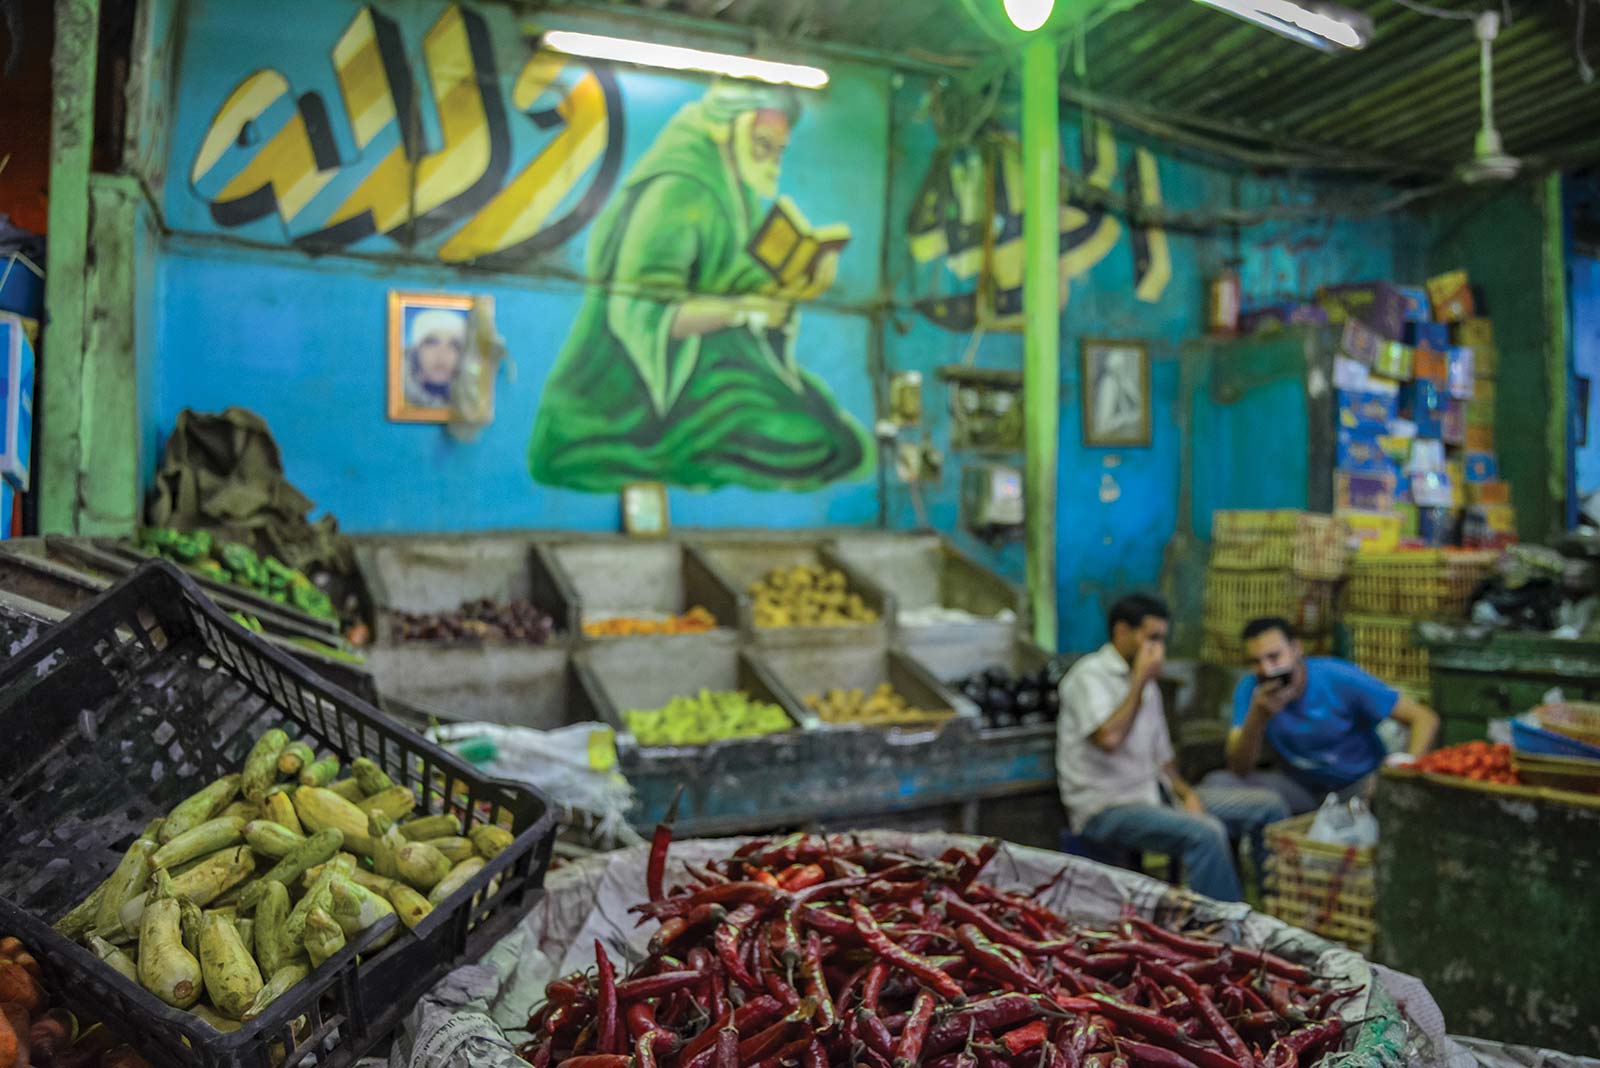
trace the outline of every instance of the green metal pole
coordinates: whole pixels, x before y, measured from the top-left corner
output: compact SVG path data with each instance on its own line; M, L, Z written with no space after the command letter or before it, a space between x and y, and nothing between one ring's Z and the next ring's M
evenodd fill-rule
M45 299L47 321L40 361L41 414L37 484L40 532L75 532L78 523L79 475L83 454L83 405L86 295L85 274L89 220L89 193L100 0L58 0L55 6L55 39L52 67L51 159L48 220L49 236Z
M1026 574L1037 644L1050 651L1057 649L1057 572L1055 530L1060 397L1059 240L1060 171L1058 62L1056 41L1046 32L1035 33L1022 48L1022 147L1024 178L1024 389Z

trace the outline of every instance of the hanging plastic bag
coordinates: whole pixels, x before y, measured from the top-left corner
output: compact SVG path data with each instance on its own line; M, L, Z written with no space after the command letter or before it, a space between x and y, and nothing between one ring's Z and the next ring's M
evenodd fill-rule
M501 361L506 357L506 345L494 326L494 297L481 295L474 298L468 321L466 350L451 386L449 432L460 441L472 441L494 419L494 388Z

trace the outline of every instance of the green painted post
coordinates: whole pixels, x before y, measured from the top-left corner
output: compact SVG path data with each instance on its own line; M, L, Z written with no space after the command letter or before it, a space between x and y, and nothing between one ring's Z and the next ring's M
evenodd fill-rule
M1058 62L1056 41L1049 33L1037 32L1024 44L1022 55L1022 147L1024 178L1024 390L1026 574L1037 644L1050 651L1057 648L1057 571L1055 529L1060 397L1059 238L1060 175Z
M1540 192L1543 228L1544 311L1548 341L1546 351L1546 373L1549 385L1549 405L1546 423L1546 445L1549 456L1547 491L1552 502L1560 503L1550 511L1548 536L1554 538L1564 533L1571 503L1567 501L1568 427L1568 364L1569 358L1566 277L1565 218L1562 197L1562 178L1559 172L1551 172L1543 181Z
M37 484L40 532L73 532L77 529L82 439L86 299L85 270L89 221L89 182L100 0L60 0L56 3L48 227L49 239L45 295L46 322L40 368L41 414Z

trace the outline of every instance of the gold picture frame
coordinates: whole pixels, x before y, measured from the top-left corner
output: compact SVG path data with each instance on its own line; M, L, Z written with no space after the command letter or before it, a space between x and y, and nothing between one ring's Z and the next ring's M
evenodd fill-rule
M1093 448L1150 446L1152 438L1152 410L1151 361L1147 343L1135 340L1085 338L1080 345L1080 387L1083 446Z
M664 484L657 482L634 482L624 486L621 492L623 527L627 535L642 537L661 537L666 535L670 528L669 504Z
M388 363L387 412L389 421L440 424L450 421L449 393L468 344L468 323L474 301L472 297L449 293L392 291L388 295L387 359ZM449 352L453 344L455 354L454 365L449 367ZM459 337L454 323L459 320Z

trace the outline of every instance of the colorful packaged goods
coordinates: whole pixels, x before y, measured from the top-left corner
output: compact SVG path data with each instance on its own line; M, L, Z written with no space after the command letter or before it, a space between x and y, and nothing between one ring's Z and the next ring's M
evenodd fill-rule
M1428 347L1441 352L1450 345L1450 330L1447 323L1409 321L1405 324L1403 340L1406 344L1416 347Z
M1392 474L1380 474L1360 475L1343 472L1335 472L1335 509L1377 512L1389 510L1393 504L1397 478Z
M1383 281L1320 287L1317 292L1318 303L1327 311L1330 322L1337 324L1356 319L1386 339L1397 340L1401 337L1405 316L1405 300L1396 288Z
M1341 430L1379 434L1386 432L1390 423L1398 415L1398 389L1392 386L1386 388L1371 388L1360 391L1337 390L1334 396Z
M1349 509L1340 509L1334 514L1345 522L1358 543L1358 552L1386 552L1399 548L1401 534L1401 516L1395 511L1368 511Z
M1400 295L1403 302L1403 312L1405 323L1431 322L1431 305L1425 286L1396 286L1396 290Z
M1471 399L1475 394L1475 349L1463 346L1453 346L1446 350L1448 361L1448 374L1447 389L1451 396L1461 399Z
M1466 401L1450 398L1441 420L1440 438L1448 445L1458 447L1464 445L1467 427L1466 416Z
M1469 451L1480 452L1488 452L1493 451L1495 443L1494 429L1492 421L1484 425L1473 425L1469 411L1468 424L1466 436L1466 447Z
M1378 353L1377 360L1373 367L1373 374L1400 381L1412 378L1413 350L1399 341L1387 341Z
M1449 360L1444 350L1425 346L1420 346L1413 349L1412 376L1418 381L1427 381L1442 388L1448 385L1449 378Z
M1384 474L1393 471L1393 462L1376 437L1340 429L1337 435L1336 448L1336 466L1339 470L1354 474Z
M1493 321L1487 318L1464 318L1453 325L1454 340L1457 344L1469 347L1493 348L1494 343Z
M1429 279L1426 286L1430 299L1434 319L1440 322L1455 323L1474 317L1475 305L1468 275L1465 270L1456 270Z
M1374 367L1386 340L1381 336L1355 319L1347 319L1341 334L1341 348L1346 355L1369 368Z
M1502 480L1495 479L1468 483L1468 503L1475 505L1508 505L1510 501L1510 484Z
M1498 476L1497 460L1493 452L1476 452L1470 451L1465 454L1464 465L1464 477L1467 482L1486 482L1495 480Z

